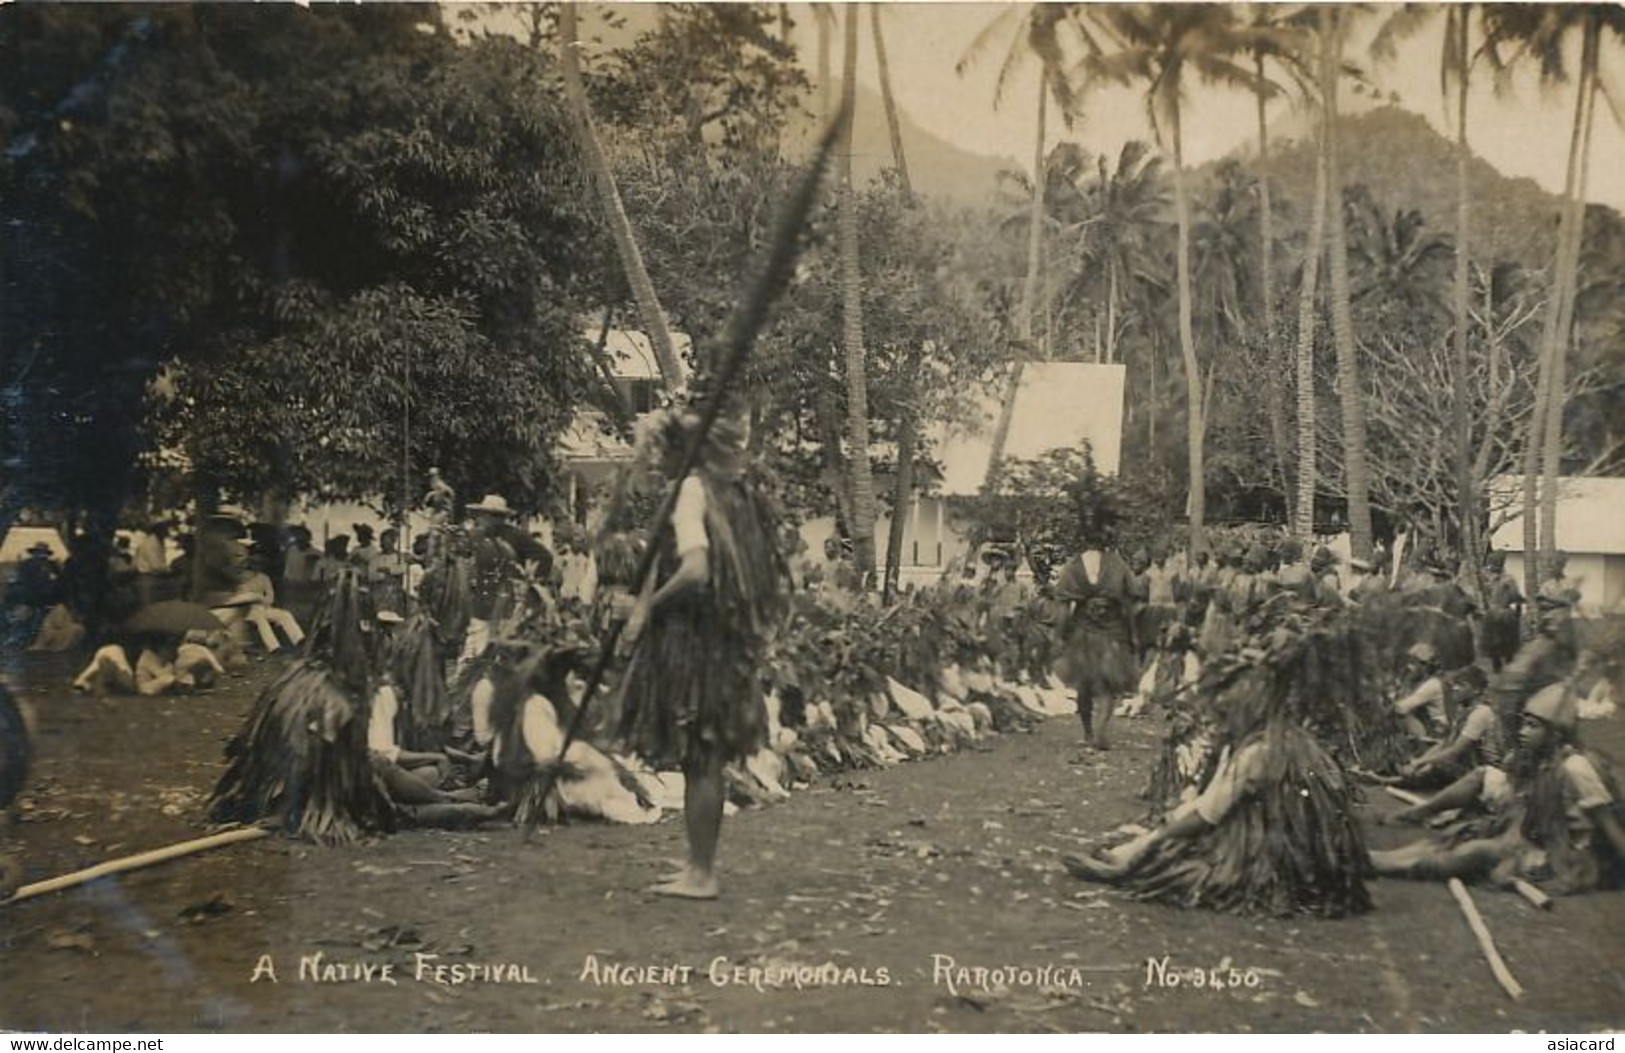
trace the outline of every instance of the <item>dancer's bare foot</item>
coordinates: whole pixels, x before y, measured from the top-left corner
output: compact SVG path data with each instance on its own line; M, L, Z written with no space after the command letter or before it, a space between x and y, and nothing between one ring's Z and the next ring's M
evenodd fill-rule
M653 886L648 890L653 894L667 897L702 900L712 900L719 897L719 885L714 875L702 875L688 867L679 877Z
M1099 855L1071 855L1063 856L1061 861L1063 865L1072 876L1081 880L1092 881L1112 881L1122 876L1126 868Z

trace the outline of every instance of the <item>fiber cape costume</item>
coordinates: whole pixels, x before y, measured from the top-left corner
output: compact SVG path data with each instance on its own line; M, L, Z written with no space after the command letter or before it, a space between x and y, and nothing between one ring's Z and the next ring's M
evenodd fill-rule
M216 822L271 822L290 836L301 836L325 844L339 844L395 828L396 812L370 761L367 745L370 690L369 658L363 624L370 620L356 574L348 570L338 579L306 642L304 654L261 692L244 725L225 747L229 765L211 795L210 818Z
M719 755L727 762L750 756L765 743L768 725L761 683L768 637L786 608L788 567L777 547L777 520L756 482L730 464L743 442L720 424L707 439L694 477L703 487L708 582L658 607L635 644L624 679L620 733L628 746L656 767L677 767L701 755ZM666 522L653 542L657 547L656 584L664 584L680 563L673 524ZM663 443L681 442L683 423L672 414L663 425Z
M1076 605L1063 629L1062 652L1056 662L1056 672L1065 683L1091 698L1107 700L1133 689L1138 673L1132 646L1131 606L1132 572L1117 553L1105 549L1100 562L1098 580L1091 581L1081 557L1074 558L1063 567L1051 592L1056 599Z
M1364 912L1372 906L1364 881L1369 865L1363 837L1354 816L1353 789L1337 760L1315 735L1315 728L1348 731L1325 719L1341 708L1340 699L1326 697L1328 656L1350 650L1348 624L1332 619L1306 628L1278 630L1265 650L1230 658L1203 678L1195 704L1206 716L1175 733L1213 735L1216 747L1200 768L1199 786L1207 791L1219 775L1236 775L1234 798L1222 815L1194 836L1159 840L1117 883L1137 898L1232 912L1281 916L1302 913L1336 918ZM1181 765L1174 734L1153 787L1166 796ZM1245 779L1218 764L1219 746L1228 746L1228 763L1249 769Z

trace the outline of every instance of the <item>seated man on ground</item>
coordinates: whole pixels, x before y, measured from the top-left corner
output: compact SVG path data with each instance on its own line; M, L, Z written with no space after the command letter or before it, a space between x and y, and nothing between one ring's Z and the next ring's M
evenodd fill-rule
M1219 682L1214 700L1224 724L1226 741L1218 765L1198 796L1174 808L1157 828L1106 853L1062 859L1069 872L1080 879L1122 885L1138 898L1245 913L1343 915L1368 911L1371 902L1363 882L1367 855L1358 825L1353 819L1350 787L1341 770L1294 713L1292 681L1303 667L1302 653L1275 663L1250 655L1241 662L1238 674Z
M224 671L215 655L206 647L194 642L177 644L173 637L153 635L133 638L128 645L113 643L100 648L73 682L73 689L99 695L115 693L151 696L210 687ZM139 655L133 668L128 655L133 651Z
M1566 682L1546 686L1528 701L1522 716L1517 747L1501 767L1478 767L1427 801L1395 815L1400 821L1419 821L1451 809L1480 809L1479 814L1463 822L1442 844L1426 838L1395 850L1371 852L1372 863L1379 875L1432 880L1492 878L1501 882L1515 877L1550 884L1556 892L1625 887L1625 835L1618 816L1619 798L1600 765L1572 742L1577 722L1575 699Z
M1414 787L1435 787L1443 785L1472 769L1499 764L1506 750L1504 727L1493 706L1482 700L1488 677L1476 664L1441 678L1447 709L1455 713L1448 733L1402 769L1398 780L1401 784Z
M392 800L401 805L428 805L478 801L478 790L445 791L440 788L447 783L452 770L452 760L444 753L406 750L398 745L397 722L400 712L399 696L392 678L386 670L372 695L367 727L367 743L374 770L383 781Z
M1405 664L1407 679L1415 685L1407 694L1396 702L1394 707L1407 731L1414 740L1435 740L1450 724L1447 702L1447 683L1439 667L1433 645L1424 641L1412 645L1407 652Z

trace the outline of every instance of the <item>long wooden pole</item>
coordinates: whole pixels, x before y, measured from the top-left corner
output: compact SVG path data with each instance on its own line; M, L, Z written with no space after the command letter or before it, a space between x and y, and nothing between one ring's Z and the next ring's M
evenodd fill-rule
M720 363L709 396L701 403L700 418L690 435L675 477L680 483L695 467L702 447L728 396L732 393L758 333L764 328L771 308L791 279L800 248L800 232L812 209L830 157L844 132L844 115L826 128L811 164L777 224L760 270L736 313L730 319L717 348L707 360ZM617 646L625 623L616 620L604 636L597 659L586 681L580 704L566 729L557 755L561 762L577 737ZM634 576L638 593L652 587L657 545L646 545ZM650 526L650 536L655 537L674 512L679 486L670 487ZM551 793L558 773L556 767L543 774L541 799ZM525 824L521 839L528 841L536 823Z
M1447 886L1459 906L1478 942L1479 946L1495 977L1511 998L1520 999L1524 990L1513 976L1496 948L1492 937L1466 888L1458 878L1450 878Z
M20 887L8 900L0 901L0 905L11 905L28 899L78 886L103 877L134 870L224 846L259 839L267 836L272 832L265 827L251 826L232 830L105 862L92 867Z

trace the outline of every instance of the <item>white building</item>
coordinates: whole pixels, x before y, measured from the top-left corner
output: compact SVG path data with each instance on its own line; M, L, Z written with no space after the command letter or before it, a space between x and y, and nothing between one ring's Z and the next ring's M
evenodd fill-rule
M1075 449L1089 443L1098 471L1115 476L1120 465L1126 367L1121 364L1039 362L1026 365L1017 395L1004 451L1005 460L1033 460L1059 449ZM979 494L986 479L994 434L1000 413L1002 390L984 392L965 425L935 428L930 437L943 474L921 482L907 511L899 576L902 583L932 583L951 567L961 566L970 555L969 524L958 511L960 500ZM802 531L810 553L819 554L836 527L831 516L807 522ZM891 517L882 514L875 527L877 565L884 562Z
M612 479L616 471L633 456L632 445L616 433L600 409L579 409L567 431L561 436L558 450L569 488L569 507L579 511L587 507L586 494ZM616 390L624 407L636 418L659 407L663 386L656 358L646 335L639 331L611 329L606 336L604 348ZM671 337L680 362L686 365L692 344L687 334L673 332ZM595 346L599 336L597 330L584 334Z
M1561 478L1556 509L1556 549L1567 556L1565 574L1580 591L1580 614L1625 611L1625 478ZM1492 523L1505 519L1492 534L1491 549L1506 553L1507 568L1516 580L1522 581L1524 553L1521 476L1503 476L1492 481L1489 490Z

